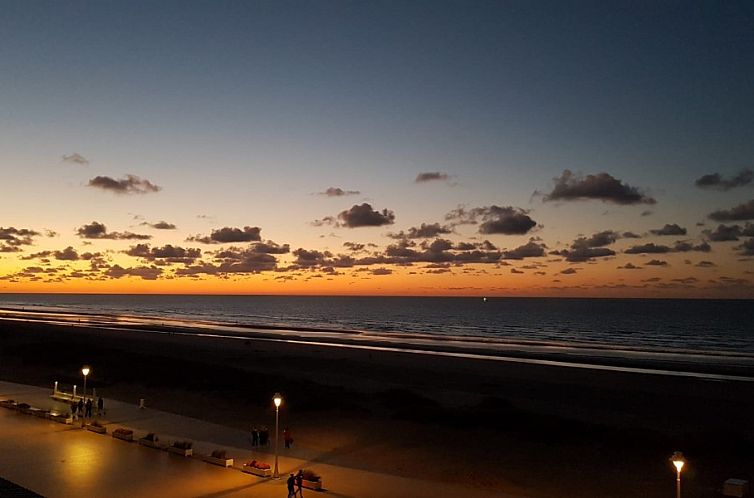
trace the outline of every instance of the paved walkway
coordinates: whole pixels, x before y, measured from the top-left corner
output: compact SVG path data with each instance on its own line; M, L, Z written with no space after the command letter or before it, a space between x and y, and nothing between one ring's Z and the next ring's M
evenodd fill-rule
M107 400L108 435L101 435L74 427L0 408L0 476L49 498L77 496L117 498L151 497L200 498L283 497L287 494L285 480L262 479L240 472L239 467L245 461L256 459L273 463L273 454L249 451L248 433L198 420L149 409L140 409L135 405ZM320 494L305 489L304 495L331 496L341 498L424 498L451 497L478 498L494 496L500 498L522 498L449 483L406 478L280 456L280 471L283 476L300 468L309 468L322 475L326 493ZM186 458L112 438L109 434L115 427L129 427L137 438L148 432L156 432L162 440L190 440L194 442L194 451L207 454L218 448L226 449L229 457L236 458L236 468L226 469L208 464L196 458ZM68 410L65 405L50 399L51 390L0 381L0 399L12 399L45 409Z

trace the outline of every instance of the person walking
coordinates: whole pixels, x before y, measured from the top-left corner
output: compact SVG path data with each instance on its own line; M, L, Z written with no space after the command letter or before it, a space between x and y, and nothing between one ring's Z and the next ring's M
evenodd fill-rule
M79 400L77 405L79 417L84 417L84 403L83 398L79 399Z
M288 498L295 498L296 494L295 489L295 483L296 481L293 473L289 473L291 474L287 480Z
M88 398L85 405L86 414L86 418L91 418L92 416L92 410L93 406L92 399Z
M71 411L72 417L74 420L78 420L78 406L77 402L73 401L72 400L71 407Z
M253 428L252 426L251 437L252 447L256 447L259 446L259 430L255 425Z
M298 497L303 498L303 470L299 469L295 479ZM295 498L296 494L294 494Z

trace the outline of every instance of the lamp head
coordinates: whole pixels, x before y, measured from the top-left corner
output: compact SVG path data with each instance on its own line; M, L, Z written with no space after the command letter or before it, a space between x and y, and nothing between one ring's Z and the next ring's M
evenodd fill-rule
M673 464L676 468L678 473L680 473L686 462L682 452L677 451L673 453L670 459Z
M282 395L278 393L276 393L273 397L273 401L277 409L278 408L279 408L282 403Z
M87 376L90 372L90 367L88 366L83 366L81 370L82 374L85 376Z

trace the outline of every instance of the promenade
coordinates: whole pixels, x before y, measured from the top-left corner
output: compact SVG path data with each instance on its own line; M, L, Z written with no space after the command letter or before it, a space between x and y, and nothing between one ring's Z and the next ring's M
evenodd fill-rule
M319 455L304 448L296 448L294 457L284 453L281 439L280 480L258 478L239 471L242 463L254 459L274 463L273 447L264 451L251 451L248 433L203 421L106 399L108 435L102 435L82 429L76 425L66 425L0 408L0 478L4 478L48 498L78 496L119 498L149 497L180 498L283 497L287 495L285 476L302 468L312 469L322 476L325 491L321 493L304 489L304 495L346 498L429 498L461 496L465 498L497 497L502 498L523 498L450 483L407 478L317 462ZM112 438L109 433L118 426L133 429L137 439L150 431L158 434L161 440L190 440L194 442L194 452L207 454L216 449L225 449L230 457L235 458L235 467L226 469L205 463L197 458L184 457ZM68 410L65 405L49 398L52 390L0 381L0 399L12 399L45 409Z

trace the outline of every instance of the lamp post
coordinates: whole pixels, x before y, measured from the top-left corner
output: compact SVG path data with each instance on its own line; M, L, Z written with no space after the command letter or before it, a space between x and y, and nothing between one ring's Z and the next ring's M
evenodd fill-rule
M85 400L87 391L86 388L87 377L90 372L90 367L86 365L84 365L81 370L82 373L84 378L83 391L83 397Z
M675 467L677 472L676 485L676 498L681 498L681 472L686 462L686 461L681 451L675 451L671 457L670 460Z
M278 455L279 445L279 408L282 402L282 398L281 394L277 393L273 397L273 401L275 405L276 409L275 437L275 460L273 478L275 479L279 479Z

